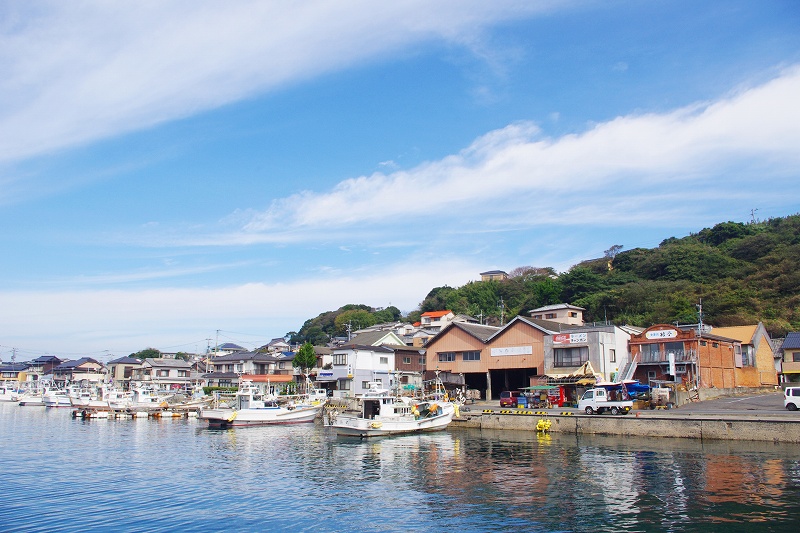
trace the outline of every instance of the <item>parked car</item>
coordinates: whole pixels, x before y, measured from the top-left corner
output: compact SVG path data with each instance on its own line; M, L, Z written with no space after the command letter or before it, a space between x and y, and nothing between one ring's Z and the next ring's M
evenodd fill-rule
M800 387L787 387L784 391L784 405L787 410L793 411L797 410L800 405Z
M503 391L500 395L500 407L516 407L518 404L518 400L522 393L518 391Z

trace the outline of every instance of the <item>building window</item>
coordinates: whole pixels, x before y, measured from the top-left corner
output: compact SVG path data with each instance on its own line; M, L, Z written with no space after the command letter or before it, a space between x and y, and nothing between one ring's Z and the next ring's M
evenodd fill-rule
M792 355L792 362L800 362L800 352L793 352Z
M554 348L554 367L574 367L579 366L588 361L588 347L573 347L569 348Z
M578 315L577 312L570 312L569 315L572 318L577 318Z
M410 365L411 363L411 357L403 357L402 362L404 363L402 364Z
M156 377L168 377L169 375L169 371L167 370L157 370L156 373Z
M537 319L542 319L542 315L540 314L538 315L533 315L532 318Z
M336 365L346 365L347 363L347 355L346 353L343 353L339 354L333 354L333 364Z
M281 369L285 369L285 362L281 362L278 364L278 368Z
M438 361L441 362L454 362L455 360L455 352L440 352L442 353L438 353Z
M480 361L480 351L465 351L467 352L463 352L463 361Z
M719 343L717 342L712 342L712 346L713 348L717 348L719 347Z
M615 349L610 349L609 352L609 361L613 363L614 362L616 362L616 358Z
M700 346L704 346L703 347L707 346L707 341L700 341Z
M661 361L660 345L656 343L651 344L646 344L640 345L640 350L641 358L640 362L644 363L653 362L657 362Z
M189 377L189 371L185 370L178 370L178 376L181 377Z
M545 315L545 319L553 319L557 318L557 317L556 313L548 313L546 314Z
M388 357L380 357L379 360L379 364L384 365L388 365Z

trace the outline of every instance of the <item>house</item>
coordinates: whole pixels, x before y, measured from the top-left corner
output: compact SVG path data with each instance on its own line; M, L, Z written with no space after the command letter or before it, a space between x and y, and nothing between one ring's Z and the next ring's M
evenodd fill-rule
M133 370L131 380L139 383L152 385L158 390L180 390L191 391L193 387L191 365L186 361L179 359L157 358L147 358L143 360L141 367Z
M46 356L41 356L28 363L27 373L30 375L36 375L40 377L47 375L51 375L54 373L54 369L59 365L65 361L53 355L44 355Z
M781 369L781 382L794 385L800 382L800 332L791 332L785 337L781 350L782 354Z
M633 379L638 379L641 383L656 386L660 384L672 384L686 388L725 389L732 389L741 385L737 382L736 364L741 358L742 343L738 340L710 333L709 327L682 327L665 324L658 324L645 329L642 333L632 335L630 341L630 350Z
M257 349L257 351L272 352L287 352L291 350L290 343L286 342L284 338L274 338L267 344Z
M354 396L364 394L370 387L370 383L378 383L382 388L395 389L398 385L393 375L395 356L394 351L390 347L359 344L353 342L332 349L332 369L323 376L319 374L317 381L334 385L334 396Z
M209 386L226 387L238 387L241 379L245 379L261 385L262 390L276 394L284 391L286 385L296 381L296 372L292 364L294 353L288 352L236 351L213 358L208 361L208 372L202 376Z
M142 367L143 360L127 356L107 362L109 377L113 383L129 384L134 372Z
M431 311L422 313L420 319L420 327L423 329L437 332L443 329L456 316L451 310L441 310L439 311Z
M493 270L480 273L481 281L485 282L488 281L501 281L505 280L509 277L507 273L501 270Z
M22 381L27 381L27 375L31 363L11 361L13 362L0 363L0 381L11 381L15 382Z
M216 357L231 354L231 353L244 352L248 350L234 343L226 343L217 346L214 352L210 353L211 357Z
M412 342L409 344L415 347L422 347L450 323L455 322L475 324L479 324L479 321L473 317L462 314L455 314L449 310L434 311L423 313L417 330L412 336Z
M401 392L410 392L417 391L422 389L425 376L426 366L426 350L423 348L416 348L404 345L384 345L384 347L393 350L394 354L394 372L396 384L401 390Z
M106 369L103 364L92 358L84 357L76 360L66 361L61 363L53 369L53 381L61 386L69 383L78 382L85 382L88 384L96 384L103 383L106 378Z
M727 327L713 327L712 333L737 340L742 344L741 357L737 357L735 364L736 382L739 387L748 387L774 386L778 384L778 375L775 369L771 339L763 324L760 322L754 325Z
M584 308L579 307L568 304L562 303L537 308L529 311L530 318L540 320L545 320L579 326L584 324L583 316Z

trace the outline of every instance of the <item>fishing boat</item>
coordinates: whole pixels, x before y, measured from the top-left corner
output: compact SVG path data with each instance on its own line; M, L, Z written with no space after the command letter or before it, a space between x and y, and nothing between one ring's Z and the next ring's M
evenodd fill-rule
M19 382L7 382L3 381L0 385L0 401L17 401L20 394L24 392L21 388Z
M370 383L369 389L360 399L361 412L333 413L328 424L335 428L337 435L365 438L389 435L443 430L450 424L457 408L455 404L448 401L446 395L439 395L426 399L417 399L389 394L389 389L381 389L379 383Z
M42 397L42 402L45 407L71 407L72 405L70 398L70 390L65 388L55 388L53 389L49 389L43 392Z
M163 408L168 405L167 401L175 395L170 392L159 391L149 386L132 387L134 388L124 393L118 392L109 396L106 402L108 407L112 409L139 410L148 410L158 408Z
M208 422L208 427L224 429L230 427L249 426L257 426L313 422L322 409L324 402L297 402L279 403L279 398L264 392L250 381L244 380L235 395L233 402L233 407L219 407L200 410L199 418Z

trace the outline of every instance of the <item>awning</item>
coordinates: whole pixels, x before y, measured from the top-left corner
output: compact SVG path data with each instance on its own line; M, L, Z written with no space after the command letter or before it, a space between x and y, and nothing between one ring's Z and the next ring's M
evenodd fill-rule
M597 379L595 376L595 372L590 362L588 361L579 367L573 368L564 368L565 373L553 374L546 374L544 377L549 385L569 384L582 385L592 385L596 383Z

